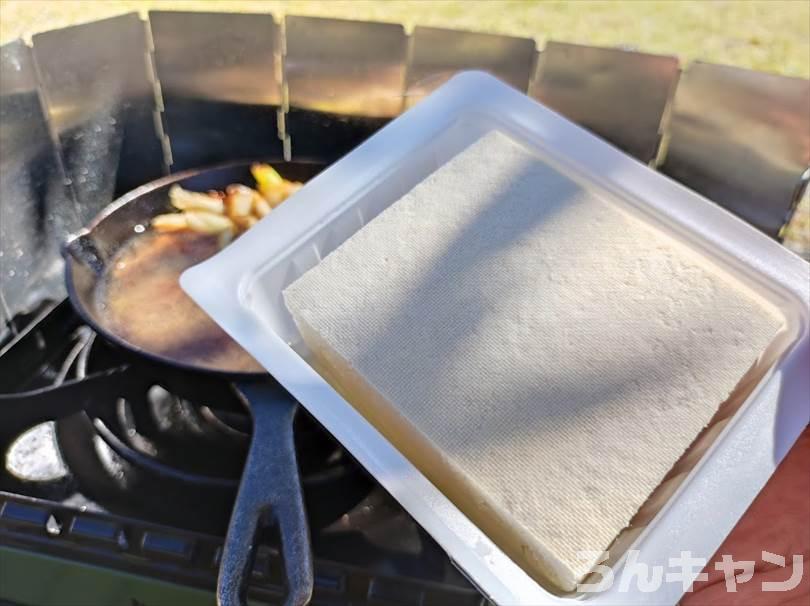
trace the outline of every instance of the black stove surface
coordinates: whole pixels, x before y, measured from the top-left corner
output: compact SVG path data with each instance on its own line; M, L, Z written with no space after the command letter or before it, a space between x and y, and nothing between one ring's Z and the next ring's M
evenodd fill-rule
M0 470L0 545L37 554L46 553L67 562L89 564L212 591L216 581L217 564L248 445L251 418L224 389L193 403L175 396L164 387L167 368L134 365L79 321L67 302L43 308L24 331L8 335L0 351L0 449L4 464ZM402 509L311 417L301 410L296 421L296 446L316 565L315 604L480 604L482 600L440 549ZM250 597L275 603L283 596L281 564L277 555L277 538L271 529L259 537Z

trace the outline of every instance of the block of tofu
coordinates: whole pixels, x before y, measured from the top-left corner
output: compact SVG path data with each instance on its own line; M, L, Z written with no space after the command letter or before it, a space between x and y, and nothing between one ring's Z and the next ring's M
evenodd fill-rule
M366 418L523 569L540 582L570 592L597 561L579 552L606 550L738 384L781 327L783 318L775 307L680 242L558 172L505 135L493 131L460 153L381 213L284 291L284 299L312 356L311 363Z

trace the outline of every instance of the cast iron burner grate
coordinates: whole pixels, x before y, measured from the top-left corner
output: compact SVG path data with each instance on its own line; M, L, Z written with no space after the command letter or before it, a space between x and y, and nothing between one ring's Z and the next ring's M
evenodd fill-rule
M159 366L131 364L80 322L66 302L54 307L0 351L0 447L4 463L0 476L0 539L9 545L197 587L213 590L218 561L249 440L250 420L229 390L205 390L194 402L175 397L167 387L183 377ZM316 562L315 604L328 595L328 603L479 604L482 598L466 583L441 550L312 418L301 412L295 423L296 446ZM281 565L276 553L277 539L272 529L259 536L251 596L273 601L283 596Z

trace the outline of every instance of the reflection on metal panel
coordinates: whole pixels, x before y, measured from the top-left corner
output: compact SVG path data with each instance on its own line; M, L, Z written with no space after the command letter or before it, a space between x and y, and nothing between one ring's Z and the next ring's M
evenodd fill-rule
M661 170L718 203L768 234L775 237L786 220L801 176L810 162L810 81L724 66L694 62L684 74L676 92L670 127L668 148Z
M288 90L290 106L333 114L361 116L372 118L389 118L398 115L402 109L405 68L407 49L407 38L402 25L289 16L285 20L286 29L285 80Z
M287 131L290 137L292 158L317 160L327 162L336 160L361 143L390 121L388 118L368 118L357 116L350 116L303 109L291 108L286 117Z
M33 50L50 119L61 144L66 170L81 207L84 219L89 219L116 195L161 175L164 171L162 148L155 129L155 96L149 73L145 26L136 13L38 34L33 37Z
M474 69L486 71L521 91L526 93L532 72L536 48L533 40L507 36L417 26L412 33L412 47L406 80L406 106L411 107L459 71Z
M30 312L44 300L60 300L64 295L59 245L67 233L79 227L80 223L68 191L37 91L36 72L30 48L20 40L0 47L0 334L7 320L18 314Z
M165 12L149 12L156 70L162 93L164 129L170 140L174 171L239 159L280 156L282 144L278 137L277 110L281 104L280 43L279 27L269 14Z
M629 154L646 163L655 158L660 138L660 125L669 98L678 77L678 60L674 57L653 55L614 49L597 48L556 42L550 42L540 56L536 76L531 86L530 95L612 143Z

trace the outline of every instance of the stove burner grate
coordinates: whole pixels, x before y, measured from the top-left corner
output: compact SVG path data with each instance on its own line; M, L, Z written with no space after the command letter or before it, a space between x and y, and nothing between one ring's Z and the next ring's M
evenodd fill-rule
M248 444L251 420L230 390L199 390L206 396L188 400L172 395L171 385L184 377L156 366L127 364L114 348L104 343L62 302L0 351L0 449L5 463L0 472L0 543L58 557L72 565L92 564L209 590L214 587L217 563ZM462 578L439 548L312 418L300 413L295 429L296 446L316 562L316 596L325 595L336 603L390 603L390 596L401 596L407 605L425 599L444 604L481 604L481 598ZM259 537L250 595L273 602L282 595L276 532L271 529ZM13 453L31 435L27 453ZM26 469L15 469L23 458L35 464Z

